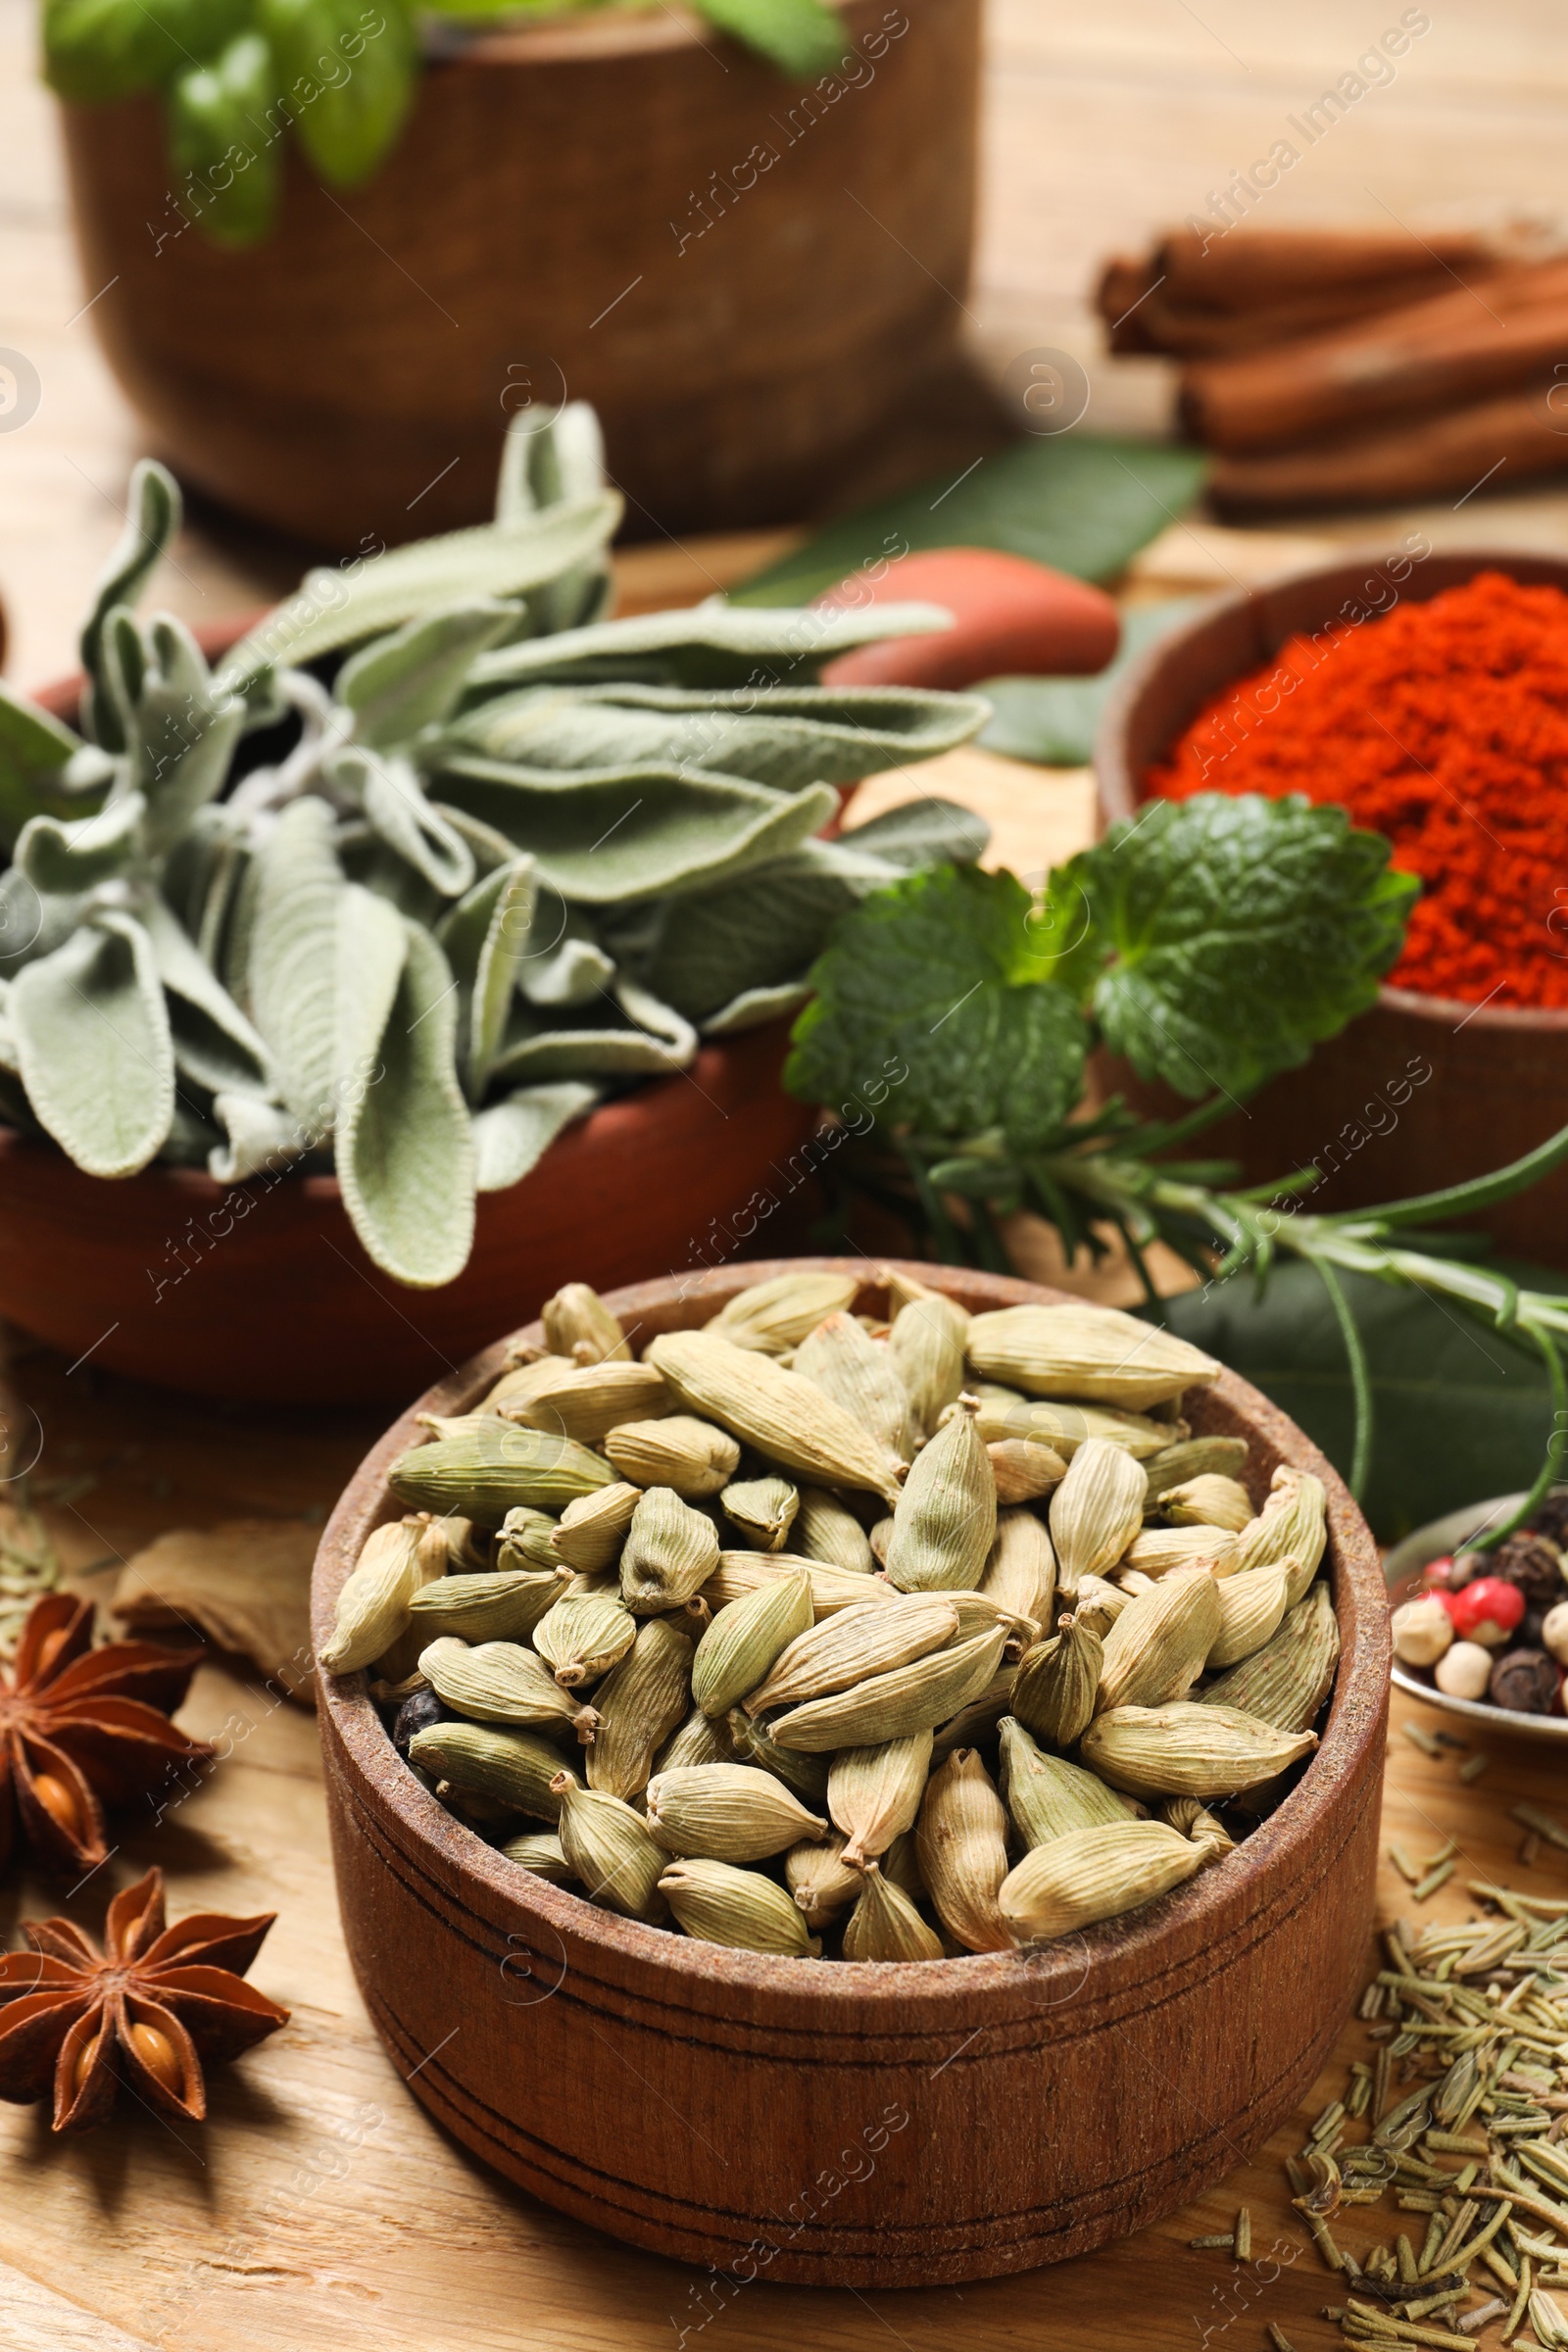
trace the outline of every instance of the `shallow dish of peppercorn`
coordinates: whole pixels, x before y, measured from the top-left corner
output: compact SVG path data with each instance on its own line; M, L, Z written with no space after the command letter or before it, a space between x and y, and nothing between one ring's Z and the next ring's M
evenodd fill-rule
M1416 1531L1389 1552L1384 1565L1393 1612L1394 1683L1400 1689L1443 1710L1491 1723L1513 1736L1560 1741L1568 1737L1568 1718L1563 1695L1568 1657L1568 1486L1554 1489L1514 1532L1486 1548L1486 1536L1515 1515L1523 1498L1518 1494L1468 1506Z

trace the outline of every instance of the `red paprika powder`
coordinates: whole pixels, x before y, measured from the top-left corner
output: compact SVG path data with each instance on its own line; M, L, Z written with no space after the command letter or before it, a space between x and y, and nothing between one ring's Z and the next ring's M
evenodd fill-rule
M1394 864L1423 880L1393 985L1473 1003L1568 1007L1568 596L1553 586L1529 587L1489 571L1425 603L1404 602L1382 617L1287 643L1275 661L1211 702L1147 781L1150 792L1178 799L1201 792L1299 794L1344 805L1354 822L1391 840Z

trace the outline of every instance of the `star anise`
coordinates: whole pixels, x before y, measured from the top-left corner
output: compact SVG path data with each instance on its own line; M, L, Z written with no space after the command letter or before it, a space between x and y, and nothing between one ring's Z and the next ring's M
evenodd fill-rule
M81 1874L107 1859L104 1806L131 1802L169 1781L178 1768L210 1758L213 1748L175 1729L168 1716L182 1703L203 1651L119 1642L93 1649L93 1604L60 1592L36 1602L22 1632L12 1679L0 1672L0 1871L9 1858L18 1824L40 1862L48 1868Z
M23 1923L30 1950L0 1957L0 2099L28 2105L53 2093L55 2132L87 2130L107 2118L122 2083L158 2112L199 2123L206 2117L205 2066L232 2059L287 2023L290 2013L242 1981L276 1915L245 1919L199 1912L166 1929L163 1875L157 1868L110 1903L104 1954L67 1919Z

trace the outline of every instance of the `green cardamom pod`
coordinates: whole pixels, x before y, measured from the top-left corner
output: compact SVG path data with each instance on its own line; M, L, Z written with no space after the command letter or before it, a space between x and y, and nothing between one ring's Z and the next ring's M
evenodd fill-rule
M886 1345L909 1401L909 1408L919 1434L934 1434L944 1410L956 1399L964 1386L964 1354L970 1319L965 1310L944 1294L925 1290L899 1304Z
M1287 1607L1296 1607L1310 1588L1327 1545L1326 1494L1321 1482L1313 1475L1283 1464L1274 1472L1270 1494L1260 1513L1237 1539L1236 1571L1240 1572L1275 1565L1289 1556L1296 1564L1288 1591Z
M1030 1848L1079 1829L1118 1824L1137 1816L1137 1802L1113 1790L1084 1768L1042 1749L1016 1718L1004 1718L1000 1725L1002 1788L1008 1813L1023 1843Z
M1298 1564L1288 1556L1282 1562L1225 1579L1216 1586L1220 1617L1219 1630L1204 1661L1206 1670L1214 1673L1235 1666L1260 1649L1278 1629L1285 1615L1292 1583Z
M1075 1831L1035 1847L1010 1871L1000 1891L999 1907L1011 1942L1021 1946L1043 1942L1145 1905L1194 1875L1204 1862L1220 1858L1206 1838L1188 1838L1164 1822L1131 1821Z
M1144 1462L1149 1493L1146 1510L1160 1508L1167 1494L1194 1480L1212 1474L1238 1481L1250 1455L1247 1441L1238 1438L1207 1436L1167 1444Z
M589 1786L630 1800L647 1786L654 1754L688 1710L693 1643L666 1619L655 1618L642 1625L633 1645L596 1690L599 1726L586 1761Z
M1254 1512L1246 1489L1234 1478L1218 1473L1202 1473L1161 1491L1160 1508L1165 1518L1175 1526L1210 1526L1238 1536L1250 1522Z
M972 1316L967 1339L968 1360L979 1373L1040 1396L1090 1400L1138 1411L1180 1396L1187 1388L1208 1386L1218 1379L1221 1368L1212 1357L1162 1330L1116 1309L1076 1302L1062 1305L1023 1305Z
M843 1859L850 1867L862 1867L866 1861L879 1858L898 1837L914 1826L926 1785L932 1757L932 1733L926 1731L874 1746L848 1749L835 1756L829 1772L827 1802L830 1819L846 1838Z
M1339 1628L1328 1584L1321 1580L1288 1614L1271 1640L1196 1695L1200 1704L1231 1707L1292 1736L1309 1729L1332 1686L1341 1648Z
M562 1688L536 1652L511 1642L491 1642L472 1646L453 1637L440 1637L419 1652L419 1668L442 1702L466 1718L482 1722L518 1723L570 1728L584 1746L593 1740L599 1717L594 1710Z
M1316 1736L1308 1731L1292 1737L1231 1707L1181 1701L1155 1707L1122 1706L1097 1717L1083 1738L1084 1763L1111 1785L1138 1796L1194 1796L1204 1799L1238 1793L1272 1779L1317 1747Z
M561 1773L551 1787L562 1801L558 1835L568 1867L591 1902L652 1925L667 1918L667 1907L658 1886L668 1857L654 1840L647 1824L631 1805L606 1791L578 1786L569 1774Z
M734 1347L724 1338L709 1331L666 1333L653 1340L646 1353L688 1410L714 1421L778 1464L815 1483L868 1491L895 1501L900 1487L891 1464L862 1428L810 1382L784 1369L768 1357Z
M950 1644L959 1636L959 1617L949 1595L931 1593L893 1597L839 1611L799 1633L777 1656L766 1676L751 1687L745 1703L753 1718L769 1710L854 1689L874 1674L884 1673Z
M699 1705L695 1705L658 1750L653 1762L655 1774L685 1766L736 1760L734 1745L724 1717L710 1718Z
M1221 1587L1204 1567L1176 1569L1131 1600L1103 1638L1103 1658L1096 1703L1098 1712L1128 1705L1149 1707L1185 1696L1201 1671L1221 1632Z
M863 1530L849 1508L824 1489L807 1484L799 1488L799 1507L792 1535L799 1555L851 1574L871 1575L875 1564Z
M783 1550L797 1515L799 1503L798 1490L790 1481L774 1476L728 1484L720 1494L721 1506L748 1545L772 1554Z
M553 1569L560 1564L560 1556L552 1544L559 1523L555 1514L528 1505L508 1510L502 1523L495 1548L496 1567L501 1570Z
M1031 1619L1042 1628L1051 1622L1055 1583L1055 1559L1047 1529L1037 1515L1021 1507L999 1510L996 1534L979 1582L979 1592L1014 1614Z
M618 1564L624 1538L642 1491L638 1486L617 1481L568 1504L548 1540L552 1555L580 1573L599 1574Z
M662 1419L626 1422L610 1433L605 1442L607 1454L621 1478L638 1488L668 1487L690 1501L719 1493L731 1479L740 1461L740 1446L734 1438L711 1422L676 1412Z
M720 1945L790 1958L818 1957L821 1941L810 1936L802 1912L783 1887L761 1874L707 1858L693 1857L670 1863L658 1883L686 1935Z
M779 1747L763 1725L753 1722L741 1707L734 1707L726 1719L737 1759L757 1765L784 1784L812 1813L825 1810L830 1761L827 1754L797 1752Z
M521 1868L554 1884L564 1884L574 1876L566 1861L560 1837L549 1833L529 1832L507 1840L500 1849L506 1857Z
M1093 1717L1103 1655L1102 1637L1086 1622L1065 1613L1058 1617L1056 1634L1028 1649L1015 1671L1010 1691L1010 1711L1040 1740L1051 1748L1063 1749L1074 1746Z
M337 1597L333 1635L319 1652L319 1664L332 1674L347 1675L381 1658L411 1623L413 1595L440 1572L427 1547L421 1552L422 1522L407 1517L372 1530Z
M854 1689L811 1700L787 1712L768 1728L778 1746L821 1753L848 1747L873 1745L930 1729L955 1713L990 1682L1000 1662L1007 1634L1002 1626L872 1677Z
M546 1613L562 1595L567 1572L560 1567L550 1570L525 1570L443 1576L412 1595L409 1620L426 1642L442 1635L455 1636L469 1643L496 1640L525 1642Z
M1011 1941L998 1908L998 1892L1007 1875L1006 1813L977 1751L957 1749L932 1774L924 1794L915 1835L922 1878L940 1921L954 1939L971 1951L1005 1950Z
M788 1578L803 1570L808 1573L814 1616L819 1620L846 1608L893 1599L892 1590L880 1579L828 1566L793 1553L765 1554L747 1551L724 1551L703 1592L716 1613L764 1586Z
M551 1786L562 1771L561 1753L536 1735L468 1721L446 1721L416 1733L410 1743L410 1760L419 1769L464 1790L490 1798L508 1808L555 1823L560 1816L560 1798Z
M828 1836L829 1822L810 1813L784 1785L751 1763L719 1763L678 1769L650 1779L647 1791L648 1829L666 1851L739 1864L765 1860L807 1838Z
M670 1488L654 1488L643 1494L634 1511L620 1559L620 1590L625 1604L634 1614L645 1615L675 1608L692 1599L716 1567L719 1554L718 1537L710 1519L682 1500Z
M1074 1452L1065 1478L1054 1494L1050 1507L1050 1530L1058 1564L1058 1587L1063 1598L1071 1597L1083 1576L1108 1574L1141 1530L1148 1484L1141 1466L1125 1448L1105 1440L1089 1440Z
M570 1283L563 1287L540 1310L547 1346L557 1354L580 1364L591 1364L609 1360L630 1360L631 1350L620 1323L592 1288L585 1283Z
M738 1293L706 1327L736 1347L775 1356L792 1351L826 1317L852 1304L858 1288L855 1277L802 1270L752 1285Z
M843 1407L897 1465L912 1462L920 1434L906 1388L888 1345L872 1339L856 1316L843 1311L826 1316L796 1349L791 1368Z
M654 1419L672 1409L673 1401L661 1376L650 1366L617 1359L590 1365L565 1367L553 1382L538 1384L528 1399L509 1405L506 1417L517 1425L554 1433L597 1448L619 1424Z
M612 1593L571 1594L558 1599L534 1628L533 1647L553 1670L557 1682L568 1690L599 1681L630 1648L636 1638L637 1622Z
M997 1489L988 1455L976 1430L972 1400L956 1404L917 1457L895 1506L886 1565L889 1581L903 1591L972 1590L978 1586L997 1531Z
M855 1903L863 1887L862 1873L843 1862L844 1837L836 1831L823 1839L807 1839L788 1849L783 1858L784 1881L810 1931L818 1932Z
M943 1958L942 1940L925 1922L906 1893L886 1878L874 1860L862 1872L862 1890L844 1932L844 1958L853 1962L917 1962Z
M387 1476L394 1492L414 1508L458 1512L485 1526L499 1526L509 1511L519 1505L556 1509L615 1480L609 1463L574 1441L493 1419L465 1436L413 1448L394 1461Z
M698 1644L692 1670L692 1691L698 1706L708 1717L720 1717L764 1680L779 1654L811 1625L813 1616L809 1574L802 1568L759 1588L744 1598L719 1609Z

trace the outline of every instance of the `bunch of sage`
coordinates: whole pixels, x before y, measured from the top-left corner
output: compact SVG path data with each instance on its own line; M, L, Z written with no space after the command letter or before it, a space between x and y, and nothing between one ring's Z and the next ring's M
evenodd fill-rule
M212 669L188 630L167 613L139 622L132 608L179 523L178 490L160 466L137 466L128 526L83 628L80 733L0 688L0 1112L52 1138L89 1174L125 1177L159 1156L239 1183L265 1167L335 1167L357 1235L379 1267L413 1285L447 1283L468 1258L476 1192L515 1185L564 1127L613 1087L687 1067L703 1035L731 1035L803 1003L807 970L837 915L902 873L980 852L985 832L967 812L931 800L825 842L841 783L935 756L975 732L986 705L929 691L823 687L822 664L868 637L945 626L946 614L918 605L858 614L725 607L609 620L608 546L620 502L604 484L597 419L579 405L515 420L506 443L496 521L307 576L300 591Z

